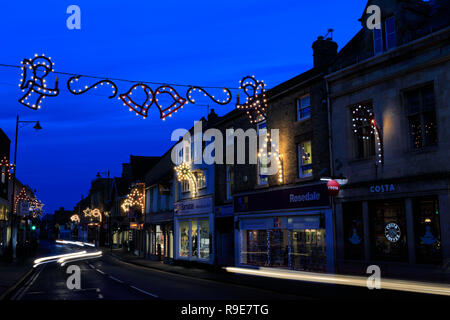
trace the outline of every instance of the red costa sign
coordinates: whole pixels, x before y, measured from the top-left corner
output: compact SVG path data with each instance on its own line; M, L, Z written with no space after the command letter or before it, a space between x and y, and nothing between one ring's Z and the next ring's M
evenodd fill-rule
M340 188L340 187L338 182L334 180L330 180L329 182L328 180L327 186L328 194L332 196L334 196L338 195Z

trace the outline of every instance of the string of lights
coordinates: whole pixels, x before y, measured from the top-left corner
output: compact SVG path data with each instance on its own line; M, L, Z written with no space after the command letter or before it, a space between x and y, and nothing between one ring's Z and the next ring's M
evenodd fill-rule
M128 212L130 208L135 207L135 206L139 208L140 208L141 212L143 212L145 207L145 196L143 188L144 187L139 185L131 190L131 191L124 200L121 207L123 211Z
M267 100L265 94L265 86L264 81L260 81L256 80L255 76L245 76L240 82L240 86L239 88L243 90L246 96L246 100L245 103L240 105L239 101L236 107L239 109L244 109L251 123L256 123L262 121L266 118L266 114Z
M151 105L155 104L160 112L160 118L164 120L190 102L195 105L195 94L202 94L217 104L224 105L231 103L232 99L232 90L237 90L237 97L239 97L239 90L243 90L247 97L246 103L240 106L238 100L237 107L247 109L247 113L252 123L265 119L266 104L265 93L265 85L263 81L257 81L254 76L247 76L242 79L239 88L210 86L203 86L174 83L165 83L150 81L136 81L127 79L95 76L54 71L54 62L51 61L51 57L35 54L34 59L24 59L21 66L5 64L0 64L1 67L21 68L22 72L19 86L25 94L19 99L20 103L34 110L41 109L43 99L47 97L56 97L60 91L58 87L58 76L56 76L54 88L49 88L44 78L52 73L70 76L66 83L68 91L75 95L80 95L104 85L111 87L112 91L108 98L114 98L118 93L118 86L114 81L133 83L132 87L126 92L119 95L118 99L122 101L124 105L128 107L129 111L133 111L145 119ZM130 97L134 91L140 89L145 93L145 99L143 103L139 103ZM73 87L82 77L99 80L92 84L77 88ZM162 106L158 95L167 94L172 99L168 106ZM182 87L187 88L184 99L173 87ZM217 97L208 91L212 89L220 89L223 97ZM149 85L159 85L154 91Z
M177 180L180 182L187 180L190 185L193 197L195 197L197 193L198 188L197 187L197 180L195 176L191 170L191 167L189 163L184 162L174 168L177 174Z
M359 105L352 111L352 125L354 133L363 140L370 140L371 136L375 136L376 142L375 150L377 154L377 162L384 166L384 154L383 139L381 131L374 118L372 108L365 106Z
M266 132L267 135L261 148L259 149L258 156L260 160L260 162L263 157L274 155L278 170L277 172L278 174L278 182L280 183L284 183L283 164L281 154L280 154L278 145L276 144L270 136L270 132ZM271 150L272 151L268 152L268 145L269 141L271 146Z
M0 160L0 172L3 177L4 174L5 178L11 179L12 177L13 171L15 167L15 164L11 164L6 157L2 157L4 158Z

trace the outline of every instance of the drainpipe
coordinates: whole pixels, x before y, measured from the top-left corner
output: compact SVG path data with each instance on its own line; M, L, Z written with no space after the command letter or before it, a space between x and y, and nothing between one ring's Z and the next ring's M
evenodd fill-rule
M332 126L331 107L328 81L326 77L324 77L326 90L327 109L328 119L328 139L329 149L330 171L330 176L333 177L335 176L334 167L333 146L332 135ZM337 256L336 251L337 245L336 222L335 198L333 195L331 204L333 227L333 235L334 251L333 249L334 257L334 273L336 273L337 267Z

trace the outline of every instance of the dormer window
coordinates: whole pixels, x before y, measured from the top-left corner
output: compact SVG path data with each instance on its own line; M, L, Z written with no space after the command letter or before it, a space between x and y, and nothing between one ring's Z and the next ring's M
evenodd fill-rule
M373 30L373 43L374 55L377 55L385 51L395 48L397 44L396 37L395 17L393 16L386 19L383 24L378 24Z
M395 47L396 47L396 36L395 23L395 19L394 17L390 17L386 19L385 24L385 28L386 46L386 50L389 50Z

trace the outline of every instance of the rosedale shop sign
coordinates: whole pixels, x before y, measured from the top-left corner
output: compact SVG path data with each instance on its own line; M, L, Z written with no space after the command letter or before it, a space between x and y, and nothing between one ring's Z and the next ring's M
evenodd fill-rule
M266 210L288 209L316 207L325 207L330 205L330 199L328 193L326 184L319 184L315 185L294 188L262 192L234 197L234 208L235 212L261 211Z

